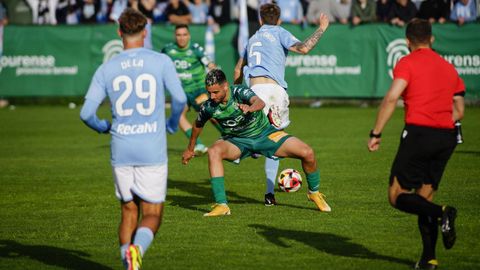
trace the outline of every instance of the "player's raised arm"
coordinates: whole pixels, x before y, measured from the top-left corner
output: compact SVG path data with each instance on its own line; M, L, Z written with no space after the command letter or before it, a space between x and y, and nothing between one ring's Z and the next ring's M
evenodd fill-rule
M172 61L167 57L165 57L164 65L164 83L165 87L170 93L172 98L171 115L166 124L167 126L167 132L172 133L176 132L181 114L185 106L186 102L186 96L184 92Z
M234 84L242 84L243 78L243 67L247 64L247 60L245 58L241 57L237 62L236 66L235 64L234 75Z
M295 44L289 48L290 51L302 54L306 54L308 53L313 49L329 26L329 21L328 16L322 13L319 18L320 24L316 31L310 36L305 40L303 42L299 42Z

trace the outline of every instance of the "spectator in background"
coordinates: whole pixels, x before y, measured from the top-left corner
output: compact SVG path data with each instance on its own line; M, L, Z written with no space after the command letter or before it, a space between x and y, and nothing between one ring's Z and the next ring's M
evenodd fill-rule
M392 0L377 0L376 9L377 20L380 22L388 22L388 18L392 4Z
M451 1L449 0L426 0L421 3L418 15L419 18L427 20L432 24L436 22L443 24L449 16Z
M154 22L167 22L168 20L165 14L165 11L169 3L169 1L167 0L157 0L156 3L156 5L154 9Z
M56 11L56 15L57 23L60 24L67 24L72 25L77 24L79 23L78 14L77 15L78 8L77 1L75 0L60 0L57 5Z
M8 17L8 23L11 24L32 24L33 18L31 9L26 1L8 0L1 0L6 10Z
M79 5L79 9L80 17L79 15L80 21L80 23L84 24L91 23L96 23L96 17L97 13L100 9L100 4L99 0L80 0Z
M183 24L189 25L192 21L192 16L188 8L185 4L185 3L179 0L170 0L170 2L166 8L165 13L166 16L169 22L176 25Z
M109 16L109 20L114 21L112 22L117 22L121 14L127 7L129 3L129 0L113 0L112 8Z
M352 0L335 0L331 2L333 14L335 18L339 23L343 24L347 24L350 17L351 12Z
M27 0L27 1L30 6L32 10L33 23L36 24L47 24L56 25L57 23L55 14L56 12L57 0Z
M451 12L450 19L455 22L459 25L463 25L464 23L473 22L477 19L477 9L476 9L474 0L459 0L454 6Z
M208 14L208 21L210 25L212 24L216 24L220 26L230 22L231 21L230 10L230 1L228 0L211 0L209 9Z
M279 6L281 10L281 14L280 18L282 22L295 24L299 24L302 23L303 19L303 10L302 5L299 0L277 0L276 2L278 6Z
M415 5L410 1L412 0L396 0L392 5L389 14L388 18L390 23L397 26L402 27L404 26L417 15L417 9Z
M5 4L4 5L3 1L0 1L0 28L7 24L8 23L7 12ZM1 48L0 46L0 58L1 56ZM0 39L1 42L4 39ZM1 43L0 45L1 47Z
M376 5L375 0L354 0L352 6L351 12L352 22L353 25L358 25L362 23L374 22L376 19Z
M307 17L307 21L311 24L319 25L319 20L321 12L322 13L326 15L329 19L329 22L335 22L335 18L332 12L332 0L311 0L309 7L308 5Z
M185 1L185 3L188 7L189 10L192 15L192 23L195 24L205 24L207 21L207 16L209 7L208 6L203 0L194 0L193 3L188 2L190 1Z
M113 4L113 0L98 0L100 3L100 8L98 12L97 13L97 22L100 23L107 23L109 20L109 14L111 10L111 8Z
M154 10L156 6L156 1L154 0L139 0L138 3L138 11L139 11L144 15L147 17L147 21L151 24L153 22L154 18Z
M211 0L207 16L208 16L207 21L209 26L213 29L214 33L218 33L220 31L220 27L225 24L229 23L231 21L230 10L230 1L228 0Z

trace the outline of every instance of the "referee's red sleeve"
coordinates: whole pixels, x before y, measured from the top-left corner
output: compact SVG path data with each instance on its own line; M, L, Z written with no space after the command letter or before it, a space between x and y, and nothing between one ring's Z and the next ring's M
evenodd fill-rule
M393 71L393 78L396 79L402 79L406 81L408 83L410 80L410 69L408 63L405 58L403 58L399 60L395 67Z
M454 93L456 95L464 93L466 90L466 88L463 80L458 76L457 79L457 86Z

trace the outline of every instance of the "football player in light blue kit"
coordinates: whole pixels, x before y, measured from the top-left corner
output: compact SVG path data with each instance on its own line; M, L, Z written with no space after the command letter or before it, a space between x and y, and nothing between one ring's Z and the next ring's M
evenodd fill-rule
M93 78L80 115L82 120L91 128L100 133L108 133L112 134L111 147L111 159L115 184L116 196L120 200L122 217L119 229L120 251L126 269L139 269L141 265L141 258L151 243L160 225L167 188L167 155L166 130L171 133L177 130L180 116L186 102L186 97L173 64L168 56L143 48L146 33L145 26L147 22L145 16L128 7L119 18L119 34L123 39L124 51L98 68ZM96 111L107 95L112 105L112 124L107 120L97 118ZM172 100L172 110L170 119L165 122L165 87L170 92ZM138 219L141 212L142 219Z
M236 65L234 79L236 84L241 84L243 79L245 79L245 83L265 102L264 113L267 114L270 121L273 126L280 130L285 128L290 124L288 107L289 103L289 99L286 90L288 86L284 78L286 57L289 51L302 54L306 54L312 50L328 27L329 24L328 17L323 14L320 15L320 24L316 31L309 37L305 41L301 42L289 32L280 26L280 8L274 4L265 4L260 7L260 21L261 27L249 40L242 57L239 60ZM274 188L279 165L279 161L267 158L265 165L266 179L267 187L265 197L265 206L275 205ZM324 199L324 195L320 193L316 190L309 190L308 198L316 203L319 209L326 212L332 211Z

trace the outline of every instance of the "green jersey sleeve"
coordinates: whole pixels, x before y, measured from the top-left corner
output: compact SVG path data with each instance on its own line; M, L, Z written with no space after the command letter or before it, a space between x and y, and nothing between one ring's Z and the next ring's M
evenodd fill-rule
M213 112L211 105L209 101L206 101L201 105L200 110L197 116L196 122L197 126L202 127L203 127L208 120L212 118Z
M205 67L209 65L208 64L212 62L209 58L205 53L205 52L204 48L197 43L196 42L193 46L194 52L196 56L199 60Z
M244 104L250 104L250 99L257 95L251 89L246 87L242 85L235 85L233 88L233 94L238 97L239 100Z

